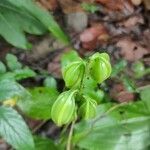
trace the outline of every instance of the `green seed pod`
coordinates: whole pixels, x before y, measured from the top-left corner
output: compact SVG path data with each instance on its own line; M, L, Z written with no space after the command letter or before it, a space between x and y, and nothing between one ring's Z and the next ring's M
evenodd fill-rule
M85 65L83 61L77 61L75 62L74 62L70 64L65 68L64 67L63 74L63 78L65 82L66 87L72 88L76 88L80 87L81 82L83 78L85 71Z
M109 56L107 53L98 53L94 54L90 59L89 66L89 71L92 78L96 81L98 82L96 83L101 83L109 77L111 73L111 66Z
M71 91L67 91L60 94L57 99L54 103L52 107L51 114L52 120L59 126L64 125L62 124L66 124L70 122L71 122L74 116L76 107L75 104L75 100L74 96L77 91L73 91L69 90Z
M96 108L97 104L96 101L87 96L84 96L85 101L81 106L79 109L79 113L83 119L88 120L86 119L94 118L96 115Z

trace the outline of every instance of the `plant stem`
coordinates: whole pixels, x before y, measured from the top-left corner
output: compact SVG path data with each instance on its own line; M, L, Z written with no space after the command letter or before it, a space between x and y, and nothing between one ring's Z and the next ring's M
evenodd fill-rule
M67 143L66 150L71 150L71 142L73 133L74 123L75 125L75 120L74 120L71 125L68 138Z

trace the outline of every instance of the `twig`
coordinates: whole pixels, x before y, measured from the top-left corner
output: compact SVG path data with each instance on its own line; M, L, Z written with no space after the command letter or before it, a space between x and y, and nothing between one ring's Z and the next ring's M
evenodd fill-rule
M39 124L39 125L34 128L32 132L34 133L38 131L36 130L38 130L48 121L44 121Z

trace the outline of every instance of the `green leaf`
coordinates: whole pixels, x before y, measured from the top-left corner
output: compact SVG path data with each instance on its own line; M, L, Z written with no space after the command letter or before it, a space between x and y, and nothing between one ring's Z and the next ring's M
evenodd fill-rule
M64 67L71 63L72 62L80 60L80 58L78 54L75 50L70 50L70 51L63 54L61 58L61 63L62 67Z
M7 72L3 74L0 74L0 80L7 80L5 79L10 80L15 80L15 76L13 72Z
M134 76L137 78L141 78L145 73L145 68L144 63L140 61L137 61L132 64L132 69L134 72Z
M147 86L141 90L140 91L140 96L142 100L146 103L148 108L149 108L149 112L150 110L150 86Z
M62 41L67 44L69 43L68 38L64 33L59 26L55 21L51 14L50 14L45 10L44 10L33 2L33 0L1 0L0 3L0 35L2 35L5 39L8 42L15 46L23 49L27 49L31 47L27 40L25 36L25 32L33 34L40 35L46 32L46 30L50 30L56 38L60 39Z
M53 141L50 139L45 138L37 136L34 137L35 145L35 150L49 150L47 149L54 150L58 150L54 142L55 141Z
M14 148L18 150L33 150L34 148L34 144L32 136L27 126L21 116L14 110L12 108L6 107L1 106L0 109L0 136L1 136Z
M2 74L6 72L6 68L3 62L0 61L0 74Z
M140 95L142 100L145 101L149 102L150 105L150 86L146 86L146 87L140 90Z
M57 89L57 83L55 79L52 77L51 76L47 77L44 81L44 86L47 87Z
M83 2L81 5L83 9L92 13L94 13L99 10L99 7L94 4L88 3Z
M19 101L18 100L18 105L21 110L27 115L33 118L38 119L42 119L46 120L51 118L51 108L58 95L58 92L54 89L46 87L37 87L39 88L30 89L29 92L31 93L32 97L30 98L26 98Z
M73 140L80 148L90 150L100 150L98 149L107 150L135 150L133 149L140 150L144 150L150 146L150 113L145 106L145 105L142 101L134 103L123 106L123 104L120 104L120 107L115 105L115 106L108 104L100 105L97 110L97 116L95 119L87 121L83 121L75 125L75 130Z
M48 29L56 38L60 40L66 44L69 44L69 42L68 38L61 29L60 27L54 19L52 15L47 11L36 5L35 4L33 1L33 0L6 0L10 3L18 8L24 8L22 9L28 12L34 17L39 20L39 24L40 23L46 27L46 29Z
M105 93L101 90L98 88L97 84L98 83L89 76L88 76L84 78L83 83L83 87L82 92L83 94L88 96L96 101L98 102L96 103L99 103L103 100Z
M120 60L118 63L113 66L112 70L111 77L116 77L120 72L124 70L127 65L127 61L123 60Z
M12 98L16 97L20 99L24 97L26 97L30 96L29 92L23 87L21 85L14 81L13 80L3 79L4 80L0 80L0 101L2 101Z
M91 90L92 90L92 91L97 88L97 82L90 77L91 76L86 76L83 81L83 89L88 90L86 89Z
M29 44L26 39L25 36L24 31L34 34L40 34L44 32L45 32L46 29L45 28L40 22L27 11L23 10L20 6L20 8L18 8L14 5L13 5L7 0L1 0L0 3L0 34L10 43L15 46L20 48L27 49ZM25 0L21 0L23 1Z
M94 91L93 89L88 89L84 88L83 93L85 93L83 94L88 96L92 99L95 100L98 104L101 103L104 97L104 92L103 91L98 89Z
M36 73L34 71L27 67L26 67L22 69L18 69L13 72L16 80L20 80L31 77L35 77L36 75Z
M8 53L6 56L6 61L8 68L12 71L16 70L17 69L21 69L22 65L19 61L18 63L18 60L16 56L12 54Z
M122 77L123 83L127 91L131 92L135 92L136 88L136 86L134 80L128 77L128 76L124 76Z

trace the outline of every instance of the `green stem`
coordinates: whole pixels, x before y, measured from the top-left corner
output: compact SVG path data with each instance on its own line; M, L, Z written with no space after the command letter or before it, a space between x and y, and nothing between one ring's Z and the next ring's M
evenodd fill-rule
M67 143L66 150L71 150L71 144L73 132L74 124L75 124L75 120L74 120L71 125L68 138Z

